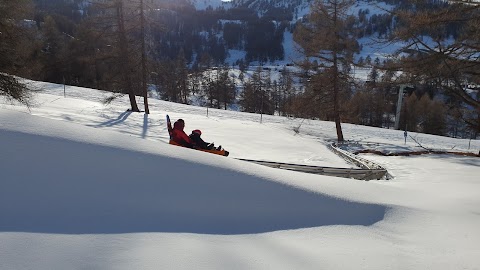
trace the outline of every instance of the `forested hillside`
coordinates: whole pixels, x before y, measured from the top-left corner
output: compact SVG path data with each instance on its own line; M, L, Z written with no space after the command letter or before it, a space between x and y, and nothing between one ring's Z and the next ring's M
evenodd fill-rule
M148 99L155 91L163 100L220 108L336 121L341 129L340 123L345 122L389 128L393 127L442 135L473 137L478 136L480 126L479 83L479 9L476 2L413 1L287 0L277 1L255 0L219 1L193 0L178 1L144 0L127 1L119 0L22 0L13 5L1 0L0 18L0 71L37 80L96 88L130 95L132 110L139 111L135 96L142 96L148 112ZM28 93L16 94L4 87L3 92L28 104ZM398 104L398 89L408 85L403 103ZM295 46L303 56L291 59ZM334 25L328 25L325 18L336 19ZM367 76L357 76L360 69ZM5 79L5 85L11 85L11 81ZM336 14L331 10L344 10Z

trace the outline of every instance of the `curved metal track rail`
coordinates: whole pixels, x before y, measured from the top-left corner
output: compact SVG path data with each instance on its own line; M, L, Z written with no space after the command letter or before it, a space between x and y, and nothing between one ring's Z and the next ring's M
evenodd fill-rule
M380 170L384 171L384 175L379 179L384 179L389 180L393 178L394 177L390 174L388 172L385 168L371 161L349 152L341 149L337 147L335 143L333 143L329 145L329 149L333 152L341 157L348 162L353 164L363 169L368 170Z
M255 160L245 159L238 159L240 160L249 162L269 167L281 169L301 172L315 174L324 175L347 178L352 178L360 180L374 180L385 179L387 172L384 168L374 169L364 169L342 168L327 167L295 164L275 162Z

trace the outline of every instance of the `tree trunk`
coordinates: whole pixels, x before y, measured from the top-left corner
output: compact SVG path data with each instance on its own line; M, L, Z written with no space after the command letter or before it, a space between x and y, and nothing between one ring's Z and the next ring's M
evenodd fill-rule
M139 112L135 97L135 93L133 91L132 82L128 70L129 65L128 56L128 52L127 41L124 22L123 11L123 1L121 0L117 2L117 16L119 31L118 29L120 45L119 43L121 53L120 57L121 61L124 84L128 93L131 107L131 111L135 112Z
M149 114L148 98L147 83L147 75L146 62L145 41L145 26L144 7L143 0L140 0L140 4L141 28L141 45L142 55L141 59L142 65L142 88L144 97L144 101L145 113Z
M333 56L333 65L334 71L333 69L334 74L333 83L334 98L333 102L334 114L334 119L336 127L337 139L339 143L344 141L343 133L341 125L340 109L339 102L339 84L338 57L337 53L339 49L338 50L337 44L339 43L340 39L339 35L335 29L335 38L336 40L334 45ZM335 4L335 10L333 15L335 26L337 23L337 7Z
M334 75L333 88L334 86L333 92L334 90L333 97L333 109L334 119L336 127L337 138L338 142L343 142L344 140L343 133L341 125L341 121L339 105L339 96L338 98L339 90L339 76L338 71L337 56L335 52L334 55Z

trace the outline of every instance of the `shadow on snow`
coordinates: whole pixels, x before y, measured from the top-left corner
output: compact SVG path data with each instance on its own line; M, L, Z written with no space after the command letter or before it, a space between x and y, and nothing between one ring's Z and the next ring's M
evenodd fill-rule
M0 159L2 177L0 181L0 232L24 232L70 234L100 234L146 232L178 232L208 234L246 234L331 225L370 225L383 219L386 210L385 206L350 202L268 181L251 175L162 156L133 152L119 149L52 138L0 130L0 145L2 152Z
M98 125L99 126L113 126L121 123L127 120L127 119L132 113L132 111L126 111L122 113L115 119L112 119Z

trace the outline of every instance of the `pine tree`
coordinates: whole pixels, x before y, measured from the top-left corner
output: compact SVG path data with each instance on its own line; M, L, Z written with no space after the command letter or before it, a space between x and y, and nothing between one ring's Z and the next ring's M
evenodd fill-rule
M30 18L31 12L31 2L27 0L12 1L8 0L0 0L0 94L5 96L9 99L14 99L29 107L30 102L30 93L27 87L12 75L25 75L30 72L23 68L29 66L25 64L28 57L27 53L32 49L27 47L29 35L28 30L29 25L25 20Z
M148 29L146 19L148 10L153 9L145 3L151 1L140 0L136 1L116 0L108 0L110 1L98 2L90 8L90 15L89 22L92 27L90 31L101 34L97 36L98 47L95 49L95 53L90 56L95 58L95 68L101 67L104 63L110 68L96 77L104 77L103 81L108 81L107 89L117 92L128 94L132 111L139 112L136 96L140 96L144 98L145 113L149 113L148 103L147 80L152 76L148 76L149 59L146 38ZM102 56L106 53L110 54L108 59Z
M279 83L279 92L277 97L278 101L278 106L277 110L279 111L280 115L286 115L290 110L292 103L293 98L295 95L295 91L293 78L291 72L285 67L283 67L279 80L278 85Z
M125 24L125 13L124 4L122 0L117 0L115 3L115 15L117 22L117 32L118 38L117 43L119 47L119 53L120 67L122 76L122 80L124 89L128 94L130 102L131 107L131 111L136 112L140 112L135 98L134 77L133 79L131 71L132 69L132 64L130 59L129 50L129 46Z
M415 9L404 9L395 14L399 23L393 37L389 42L402 42L406 45L398 50L398 55L408 53L408 57L402 57L400 62L391 65L391 70L401 70L404 74L408 74L412 81L425 83L436 82L440 88L471 108L462 118L466 123L476 130L480 132L480 100L475 95L471 95L466 89L465 82L476 84L480 84L480 62L478 56L480 52L480 5L476 2L465 0L459 0L437 3L433 6L431 1L419 0L413 2ZM426 34L429 38L425 39Z
M272 96L272 84L270 79L270 75L265 75L262 66L258 66L252 75L250 80L244 83L244 89L240 97L240 101L239 102L241 106L243 111L261 114L263 117L263 114L274 114L274 102Z
M62 33L60 31L55 20L52 16L46 16L42 29L43 37L43 50L42 48L43 55L42 60L44 73L42 79L46 81L58 83L63 83L67 70L67 51L68 37Z
M175 67L174 65L175 73L175 77L168 79L175 80L176 82L176 89L179 93L180 98L180 102L184 104L188 104L188 98L191 92L188 82L188 74L187 61L183 50L180 50L179 54L175 62Z
M228 66L224 66L221 70L219 85L221 92L220 99L220 103L223 103L223 106L224 110L227 110L228 106L233 103L234 103L235 99L236 89L234 78L229 75L229 70Z
M244 83L244 87L242 92L241 93L239 103L241 107L241 110L245 112L255 113L259 112L258 103L257 105L258 96L258 92L255 88L253 83L250 81L248 81Z
M312 3L310 14L307 17L307 21L299 25L294 33L294 37L297 43L301 46L308 57L313 57L319 59L326 67L322 70L318 70L311 80L309 87L315 97L312 99L318 102L327 99L331 112L327 114L335 121L337 134L337 140L340 142L344 140L341 124L341 113L342 115L341 101L343 94L348 88L346 82L351 81L347 72L353 60L352 56L358 47L353 31L354 29L350 28L348 23L349 15L349 9L354 3L354 1L348 0L317 0Z

